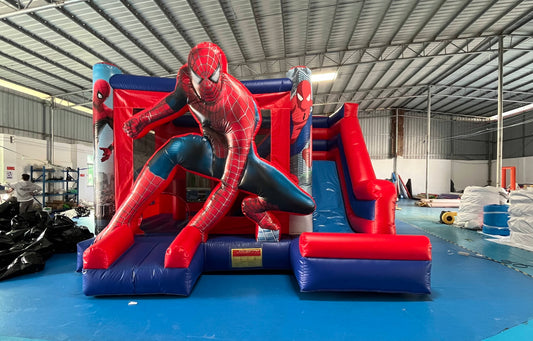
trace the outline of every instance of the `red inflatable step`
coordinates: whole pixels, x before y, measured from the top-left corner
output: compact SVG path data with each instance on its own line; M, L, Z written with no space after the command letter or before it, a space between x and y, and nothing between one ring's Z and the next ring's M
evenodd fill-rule
M431 260L431 244L429 238L425 236L411 235L377 234L325 233L306 232L300 236L299 243L300 252L303 257L316 258L364 259L395 260Z

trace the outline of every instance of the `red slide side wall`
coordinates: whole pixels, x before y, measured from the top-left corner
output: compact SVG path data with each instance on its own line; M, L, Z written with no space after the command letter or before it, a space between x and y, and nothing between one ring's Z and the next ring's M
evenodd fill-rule
M337 147L327 151L315 151L312 156L316 160L330 160L336 162L339 175L343 190L343 196L347 217L352 227L356 232L376 234L396 234L395 220L396 190L391 182L384 180L376 179L371 161L357 116L358 104L352 103L344 103L344 117L329 128L313 128L313 138L319 140L330 140L339 134L345 154L341 156ZM348 190L352 190L357 200L375 200L375 211L374 220L370 220L359 217L352 211L348 197ZM352 183L352 188L347 188L341 158L345 158L349 177Z

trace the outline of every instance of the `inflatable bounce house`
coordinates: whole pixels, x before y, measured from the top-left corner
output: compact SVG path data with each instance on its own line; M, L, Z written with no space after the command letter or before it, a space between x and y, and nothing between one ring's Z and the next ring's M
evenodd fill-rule
M113 65L97 64L94 68L95 166L96 190L95 211L98 236L78 245L78 268L82 273L85 295L190 294L198 278L204 272L260 270L293 270L301 291L361 291L430 294L431 244L426 236L396 235L395 220L396 191L392 183L376 179L357 118L358 104L347 103L331 117L312 117L310 70L304 67L290 69L287 78L240 82L227 73L227 64L223 52L213 43L201 43L191 50L188 60L175 79L124 75Z

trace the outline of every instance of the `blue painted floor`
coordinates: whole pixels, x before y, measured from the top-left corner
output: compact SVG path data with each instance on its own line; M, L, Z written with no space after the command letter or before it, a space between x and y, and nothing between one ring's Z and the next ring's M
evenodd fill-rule
M55 255L47 262L45 271L0 282L0 340L203 340L486 340L533 340L533 330L528 322L533 316L533 278L498 261L507 259L512 263L531 264L533 258L529 250L524 253L511 247L488 242L483 235L437 223L440 210L416 207L410 202L402 203L397 215L398 234L427 234L433 244L432 294L424 296L358 293L300 293L292 273L208 274L200 278L190 297L157 296L97 298L83 296L81 285L81 275L75 272L76 254Z

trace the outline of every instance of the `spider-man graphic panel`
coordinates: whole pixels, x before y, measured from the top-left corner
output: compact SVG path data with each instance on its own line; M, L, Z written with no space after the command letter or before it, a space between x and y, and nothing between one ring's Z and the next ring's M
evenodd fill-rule
M95 157L94 164L95 208L95 229L97 233L103 230L110 221L115 211L114 178L114 157L113 153L114 149L113 113L113 91L108 81L112 75L120 73L120 70L113 65L103 63L95 64L93 71L94 82L93 87L93 126L95 138L95 146L94 153Z

